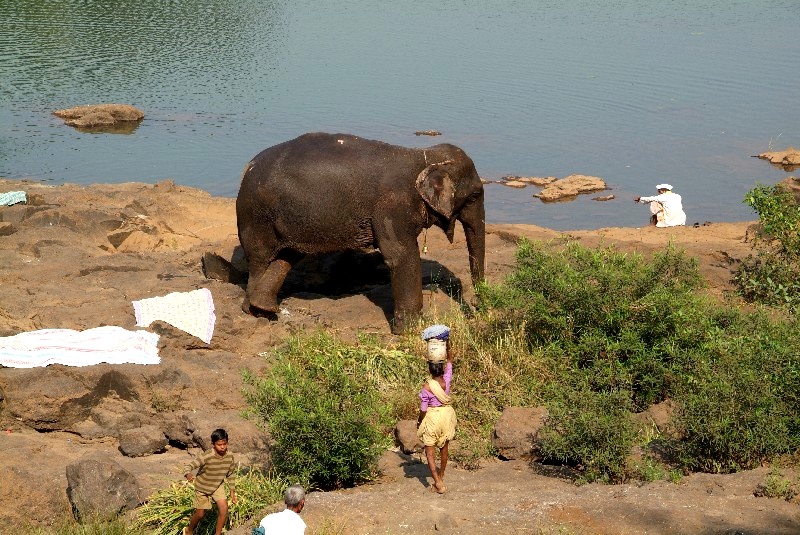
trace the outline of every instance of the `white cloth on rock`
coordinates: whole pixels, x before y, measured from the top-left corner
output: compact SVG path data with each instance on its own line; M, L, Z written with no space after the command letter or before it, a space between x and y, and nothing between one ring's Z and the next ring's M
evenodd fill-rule
M164 296L143 299L133 302L137 326L146 327L155 321L160 320L201 339L206 343L210 343L213 334L216 317L212 294L207 288L186 292L174 292Z
M141 330L132 331L116 326L104 326L81 331L66 329L46 329L21 333L16 335L0 338L0 365L16 368L44 367L50 364L61 364L71 366L87 366L101 363L120 364L126 363L141 364L159 364L158 345L159 335Z
M19 203L26 203L27 199L26 192L22 191L10 191L12 192L0 193L0 205L4 206L8 206Z

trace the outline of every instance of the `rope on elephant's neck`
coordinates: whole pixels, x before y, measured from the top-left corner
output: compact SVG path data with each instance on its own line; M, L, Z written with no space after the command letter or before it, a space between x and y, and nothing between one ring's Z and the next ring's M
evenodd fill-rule
M426 225L423 231L423 246L422 250L423 254L427 254L428 251L427 246L427 233L429 221L429 214L427 210L428 209L425 210L426 216Z

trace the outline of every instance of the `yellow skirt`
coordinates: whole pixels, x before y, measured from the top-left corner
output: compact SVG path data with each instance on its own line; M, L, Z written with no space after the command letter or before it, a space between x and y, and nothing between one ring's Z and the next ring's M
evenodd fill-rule
M429 407L424 418L417 431L417 435L421 442L426 446L435 446L442 449L446 442L454 438L457 421L456 414L451 405L439 407Z

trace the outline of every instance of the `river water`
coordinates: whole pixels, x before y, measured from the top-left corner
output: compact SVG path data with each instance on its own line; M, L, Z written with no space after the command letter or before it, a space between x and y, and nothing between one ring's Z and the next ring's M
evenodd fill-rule
M190 2L94 0L1 0L0 11L0 176L63 183L156 182L167 178L235 198L242 167L259 150L308 131L345 132L407 146L453 142L470 153L482 177L492 180L508 175L563 177L575 173L599 176L608 183L617 199L600 203L587 194L570 203L543 204L531 195L539 190L487 184L487 221L529 223L560 229L645 225L648 207L631 203L633 196L654 194L655 183L670 182L683 197L689 222L750 220L756 216L741 200L751 186L778 182L788 174L751 155L800 145L800 47L797 0L676 0L657 2L622 0L498 1L458 0L423 1L201 0ZM51 114L54 109L103 102L131 103L147 114L142 124L127 134L78 132ZM415 136L416 130L440 130L439 137Z

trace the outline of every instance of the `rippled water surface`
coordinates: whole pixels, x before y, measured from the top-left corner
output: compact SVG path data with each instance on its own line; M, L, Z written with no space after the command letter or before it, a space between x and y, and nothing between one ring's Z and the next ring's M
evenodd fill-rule
M606 202L591 201L592 194L567 204L543 204L530 196L538 190L487 185L488 222L525 222L561 229L644 225L648 210L629 201L636 195L654 193L654 184L668 180L682 196L689 221L748 220L756 216L740 201L755 183L775 184L788 174L750 155L800 145L800 55L796 0L642 2L622 0L384 2L377 0L331 2L263 0L168 2L152 0L133 2L70 0L48 2L16 0L0 3L0 176L77 183L140 181L154 182L167 178L234 198L243 166L259 150L307 131L339 131L415 147L449 141L463 147L472 157L482 177L495 180L505 175L565 176L576 172L605 178L617 199ZM123 134L78 132L51 114L54 109L101 102L131 103L147 113L135 131ZM441 130L441 137L414 136L415 130Z

